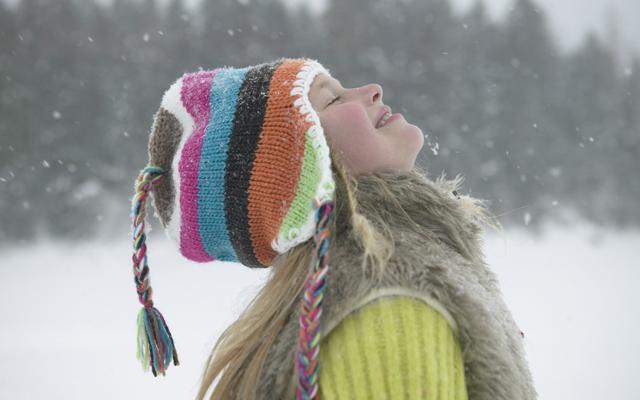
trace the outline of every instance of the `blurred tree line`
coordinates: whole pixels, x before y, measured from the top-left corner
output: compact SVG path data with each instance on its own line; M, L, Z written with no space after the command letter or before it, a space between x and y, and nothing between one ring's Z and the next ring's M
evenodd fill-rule
M612 45L590 33L578 49L561 53L549 31L544 13L530 0L516 0L504 19L492 21L480 0L464 14L455 13L448 0L330 1L322 14L314 14L304 7L288 8L273 0L234 0L204 1L193 10L179 0L160 3L154 0L114 0L107 6L80 0L21 0L14 8L0 3L0 240L5 242L49 235L71 238L127 232L134 178L147 161L147 142L153 116L168 85L183 73L223 66L246 66L285 57L308 57L320 60L347 88L378 81L384 88L384 101L422 129L427 139L418 161L434 177L444 170L449 178L459 173L465 176L464 192L490 201L490 207L504 225L519 224L535 230L546 219L562 220L573 213L599 224L627 227L639 226L640 170L640 57L630 54L622 64Z

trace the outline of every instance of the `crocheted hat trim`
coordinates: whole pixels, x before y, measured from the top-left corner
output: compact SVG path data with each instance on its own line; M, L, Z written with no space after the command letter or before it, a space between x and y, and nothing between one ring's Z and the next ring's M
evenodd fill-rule
M283 253L312 237L315 223L314 206L334 198L335 185L331 172L331 160L327 143L319 118L308 97L311 84L318 73L331 74L320 63L310 59L283 59L274 62L246 68L222 68L182 75L163 95L161 107L173 115L183 128L177 155L172 160L170 171L176 194L165 231L171 241L185 257L200 262L217 260L236 261L251 267L268 267L278 253ZM211 229L211 218L203 219L199 207L212 205L211 201L198 203L202 194L188 196L184 194L197 188L200 169L193 166L200 161L203 141L218 135L204 134L211 126L211 117L224 115L224 110L216 110L216 104L222 99L209 99L215 92L216 81L239 71L246 73L246 77L232 79L237 86L233 98L239 108L226 114L237 122L239 118L243 120L240 126L230 126L227 146L251 146L256 157L252 160L227 157L227 166L219 171L232 169L239 173L220 175L220 184L215 186L236 192L245 186L246 171L250 173L245 207L239 207L240 195L224 197L218 209L223 215L215 220L225 222L225 230L230 221L238 221L225 233L227 246L207 249L207 243L220 242L219 228L215 228L216 240L206 239L201 224L208 224L206 229ZM288 139L290 156L289 161L273 148L274 141L284 127L278 116L283 114L285 103L294 108L300 119L288 128L299 133ZM247 113L252 93L266 103L262 121L258 121L256 114ZM276 185L278 189L286 188L285 193L279 191L277 198L265 202L264 191L274 177L288 180ZM253 122L264 122L263 132L251 138L255 144L246 144ZM270 169L276 168L280 172L263 178L266 162ZM280 165L274 166L273 159L277 153ZM267 107L271 110L270 123L265 119L268 115ZM237 215L245 210L246 221ZM256 210L265 211L270 215L255 214ZM210 153L207 163L215 158ZM240 116L243 107L247 110ZM285 87L286 94L280 92Z
M331 76L329 71L314 59L307 59L296 76L296 80L291 91L291 96L298 96L294 103L307 122L312 124L305 134L305 138L310 141L319 169L320 176L319 183L316 188L314 202L308 205L306 218L304 223L300 228L290 227L285 223L276 238L272 241L271 246L275 251L281 254L312 237L315 229L315 204L321 204L329 200L333 200L335 195L335 184L332 174L330 152L319 117L313 108L309 99L309 91L314 78L321 73ZM294 209L289 209L290 214Z
M258 128L259 142L255 152L248 191L248 207L247 211L253 248L256 258L262 266L271 266L278 253L271 246L272 241L278 236L283 224L299 196L313 196L302 191L315 192L315 185L312 189L304 183L303 164L306 144L305 133L311 123L305 121L303 116L293 104L295 98L290 95L296 76L304 64L304 60L285 60L274 72L269 84L264 121Z

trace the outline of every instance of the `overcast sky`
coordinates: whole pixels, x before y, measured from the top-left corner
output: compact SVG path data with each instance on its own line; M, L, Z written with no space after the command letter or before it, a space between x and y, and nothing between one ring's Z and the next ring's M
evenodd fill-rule
M566 49L574 48L580 41L586 31L590 29L597 30L602 36L606 35L606 18L619 23L619 35L620 45L624 48L633 48L640 51L640 9L640 0L533 0L541 5L544 11L549 17L552 31L560 38L561 45ZM501 18L515 0L484 0L494 18ZM296 5L307 2L313 11L321 11L325 6L327 0L284 0L287 4ZM461 11L466 9L477 0L452 0L457 10ZM192 6L202 0L185 0L187 4ZM14 4L21 0L3 0L7 3ZM94 0L103 3L108 3L112 0ZM252 0L237 0L241 2L249 2ZM168 0L159 0L164 2Z
M606 34L607 19L618 22L620 39L622 47L632 47L640 50L640 26L637 22L640 18L640 0L533 0L540 5L549 18L552 31L561 39L561 43L567 48L571 48L577 45L587 30L594 29L602 34ZM486 2L494 17L499 18L513 5L513 0L490 0ZM464 9L475 2L473 0L453 0L460 9Z
M587 30L594 29L604 36L606 29L606 21L608 17L619 22L619 28L620 44L624 47L631 47L640 50L640 9L640 0L533 0L540 5L549 18L551 30L561 39L561 43L565 49L575 48ZM514 0L484 0L494 18L502 18L514 2ZM298 4L303 3L314 4L312 10L321 10L327 0L283 0L290 4ZM474 4L476 0L452 0L457 10L462 11ZM199 0L189 0L193 2Z

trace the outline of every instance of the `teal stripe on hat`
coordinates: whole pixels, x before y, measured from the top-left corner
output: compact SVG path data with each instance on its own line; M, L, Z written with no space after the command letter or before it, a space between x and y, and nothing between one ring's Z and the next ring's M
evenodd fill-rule
M206 128L203 142L199 167L198 182L198 213L200 233L204 247L208 254L218 260L223 261L239 262L238 257L230 241L225 213L224 198L224 183L229 139L232 133L234 116L239 92L247 72L251 67L243 68L225 68L218 71L211 84L210 98L211 112L209 122Z

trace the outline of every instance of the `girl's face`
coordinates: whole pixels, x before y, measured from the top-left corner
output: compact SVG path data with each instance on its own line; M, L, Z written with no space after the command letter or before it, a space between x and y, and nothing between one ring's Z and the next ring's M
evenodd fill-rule
M314 79L310 88L309 96L312 106L319 116L325 135L333 144L332 148L340 153L350 172L354 175L382 170L396 170L409 171L413 169L416 158L424 143L424 137L421 129L407 122L402 114L396 114L383 125L378 125L386 107L382 102L383 92L379 84L370 84L356 88L343 88L337 79L319 73Z

